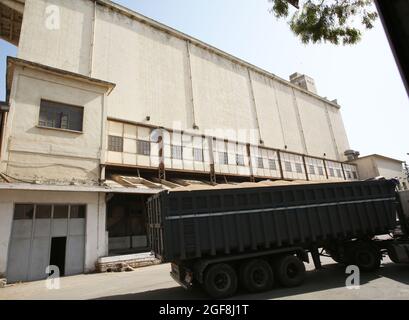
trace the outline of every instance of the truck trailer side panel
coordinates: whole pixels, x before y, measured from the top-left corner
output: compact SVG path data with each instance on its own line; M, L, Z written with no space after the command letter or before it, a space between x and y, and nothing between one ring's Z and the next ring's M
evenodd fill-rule
M163 261L178 261L278 248L288 246L299 246L307 248L320 245L330 241L341 241L346 239L370 237L388 233L396 226L395 183L389 180L335 183L301 184L248 188L182 191L165 191L149 199L148 204L150 242L153 250Z

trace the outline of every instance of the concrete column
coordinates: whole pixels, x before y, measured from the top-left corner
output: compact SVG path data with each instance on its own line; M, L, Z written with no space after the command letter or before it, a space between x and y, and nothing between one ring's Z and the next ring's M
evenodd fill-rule
M86 229L86 237L85 260L85 272L91 272L95 270L95 264L98 258L107 255L105 226L106 216L105 193L99 193L95 194L96 200L88 204L87 212Z
M9 244L11 234L13 218L13 202L0 202L0 278L4 277L7 267L7 263Z

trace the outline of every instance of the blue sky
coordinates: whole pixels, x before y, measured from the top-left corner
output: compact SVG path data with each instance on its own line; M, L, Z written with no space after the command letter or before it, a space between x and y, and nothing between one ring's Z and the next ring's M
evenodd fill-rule
M407 141L409 114L409 100L405 91L382 26L379 20L374 29L365 33L362 41L358 45L344 47L327 44L313 45L304 45L292 34L284 20L277 20L268 12L269 4L267 0L211 0L207 1L169 0L116 0L116 2L219 48L227 52L265 69L285 79L295 71L314 77L319 94L331 100L336 98L342 107L342 114L351 147L363 154L378 153L408 161L409 146ZM4 98L5 56L16 54L16 48L0 40L0 100Z

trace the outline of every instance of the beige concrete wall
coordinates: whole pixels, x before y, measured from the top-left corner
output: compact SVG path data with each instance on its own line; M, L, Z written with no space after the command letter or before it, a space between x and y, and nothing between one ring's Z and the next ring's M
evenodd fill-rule
M388 178L400 178L404 177L403 169L401 163L395 161L391 161L386 159L380 158L376 158L375 161L377 167L380 175L385 177Z
M70 71L88 75L90 68L90 64L94 7L93 2L88 0L77 0L73 1L59 0L26 0L21 34L18 53L19 58L28 60L40 63Z
M286 148L290 151L307 153L314 156L321 156L325 153L330 159L345 160L343 153L349 146L339 109L319 98L305 93L267 75L257 72L249 67L189 41L170 32L165 32L153 27L149 22L144 23L98 4L93 25L94 9L90 0L78 0L73 4L60 0L27 0L25 15L19 57L103 79L117 84L116 90L107 98L108 117L136 122L147 122L145 117L150 116L150 124L193 131L193 124L199 125L198 133L208 133L209 129L219 129L219 133L211 135L222 137L234 134L242 138L236 140L257 142L261 137L267 147ZM60 4L61 28L57 30L48 30L44 25L44 12L48 4Z
M2 158L3 165L6 169L7 174L21 179L51 180L67 182L73 179L86 183L97 183L99 176L99 165L102 154L102 139L104 131L104 91L92 86L33 70L17 67L15 71L13 86L14 93L11 98L11 106L5 140L5 151ZM83 133L43 128L38 126L41 99L55 101L84 107Z
M15 203L65 204L87 204L86 227L85 262L85 272L90 272L95 270L95 263L98 258L107 254L105 234L105 223L106 211L104 194L98 195L98 193L72 192L55 192L33 191L2 190L0 193L0 275L6 273L9 243L11 232Z
M192 126L191 112L188 79L187 47L184 41L171 37L148 26L124 17L120 14L99 6L97 14L95 49L93 76L97 78L109 79L118 85L108 99L109 110L108 115L112 117L138 122L144 122L147 115L151 117L151 123L169 127L173 127L173 121L179 121L184 128Z
M365 157L367 158L358 159L353 161L352 163L356 164L358 168L358 172L360 179L366 179L373 178L379 176L376 165L373 159L369 157Z
M301 92L296 92L295 94L297 107L298 107L301 123L301 128L300 128L306 144L307 153L313 155L323 157L325 154L328 159L341 159L335 142L333 139L333 134L329 119L327 116L327 107L325 104L317 102L317 100L308 95Z

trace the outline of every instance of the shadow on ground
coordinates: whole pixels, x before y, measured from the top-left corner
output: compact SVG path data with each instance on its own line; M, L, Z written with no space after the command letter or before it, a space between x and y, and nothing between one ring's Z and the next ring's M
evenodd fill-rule
M322 291L338 288L345 287L345 282L347 275L345 273L345 268L337 264L327 264L320 270L312 270L307 272L307 277L305 282L302 286L294 288L283 288L277 286L270 291L257 294L249 294L240 290L233 299L245 299L262 300L282 298ZM207 299L207 296L199 289L187 291L180 287L173 287L171 288L154 290L130 294L102 297L96 300L192 300ZM400 265L389 263L383 265L378 271L371 273L361 273L361 281L360 285L363 286L380 277L385 277L404 284L409 285L409 269L407 265Z

